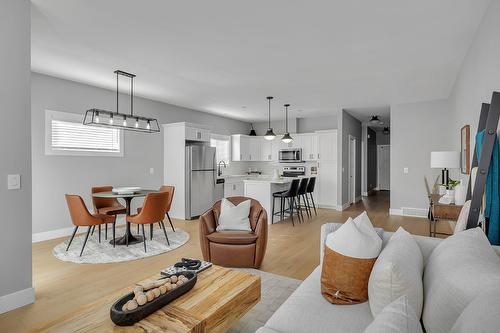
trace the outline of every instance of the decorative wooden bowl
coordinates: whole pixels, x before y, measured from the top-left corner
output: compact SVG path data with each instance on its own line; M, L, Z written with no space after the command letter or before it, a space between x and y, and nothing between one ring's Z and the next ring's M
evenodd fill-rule
M193 288L197 280L197 276L195 272L186 271L159 278L161 279L165 279L174 275L178 276L183 275L189 280L175 289L171 290L149 302L133 310L123 311L122 309L123 305L134 298L135 294L132 292L122 297L113 304L110 310L110 315L112 320L116 325L123 326L130 326L146 317L165 306L170 302L184 294Z

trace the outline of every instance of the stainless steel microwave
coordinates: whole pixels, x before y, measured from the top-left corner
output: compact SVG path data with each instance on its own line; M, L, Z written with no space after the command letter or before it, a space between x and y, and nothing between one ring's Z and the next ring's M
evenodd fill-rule
M285 163L296 162L302 162L302 149L300 148L296 148L294 149L283 149L279 150L279 162Z

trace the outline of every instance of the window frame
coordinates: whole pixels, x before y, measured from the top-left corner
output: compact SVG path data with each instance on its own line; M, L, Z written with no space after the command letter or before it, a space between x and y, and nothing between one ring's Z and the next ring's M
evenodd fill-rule
M87 150L71 150L53 149L52 144L52 120L56 120L61 121L82 124L84 115L75 113L49 110L45 110L45 155L52 156L81 156L104 157L124 157L124 137L123 130L116 128L119 132L120 148L119 152L103 152Z
M227 135L223 135L214 133L211 133L210 136L210 141L209 143L212 148L211 140L227 141L228 143L228 160L223 162L225 162L227 166L228 165L231 163L231 159L232 147L231 148L232 143L231 136ZM219 162L216 157L216 163L218 164ZM216 156L217 158L217 154L216 152Z

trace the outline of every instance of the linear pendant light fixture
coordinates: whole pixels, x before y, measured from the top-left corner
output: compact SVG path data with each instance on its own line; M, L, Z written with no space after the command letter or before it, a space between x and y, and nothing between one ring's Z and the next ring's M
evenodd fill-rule
M268 128L264 137L265 137L266 140L273 140L276 136L271 125L271 100L273 99L272 95L267 97L268 103L269 116L268 121Z
M293 139L288 131L288 107L291 105L289 104L284 104L286 117L285 120L285 133L281 140L285 143L289 143L293 141Z
M84 125L101 127L114 127L123 129L148 133L153 133L160 132L159 125L157 119L135 115L133 113L133 80L136 75L119 70L115 70L116 78L116 112L96 108L87 110L83 122ZM119 76L124 76L130 78L131 82L130 89L130 115L119 112Z

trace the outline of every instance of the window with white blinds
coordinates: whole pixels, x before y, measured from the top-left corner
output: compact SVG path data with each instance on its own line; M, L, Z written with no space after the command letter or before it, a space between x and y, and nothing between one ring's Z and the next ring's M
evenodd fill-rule
M228 136L214 134L211 135L210 143L211 147L215 147L216 149L216 160L218 164L220 161L224 161L228 165L230 161L230 137Z
M98 156L123 156L122 132L120 129L107 127L98 127L83 125L81 121L83 115L62 112L50 111L46 111L46 154L53 155L75 155Z

